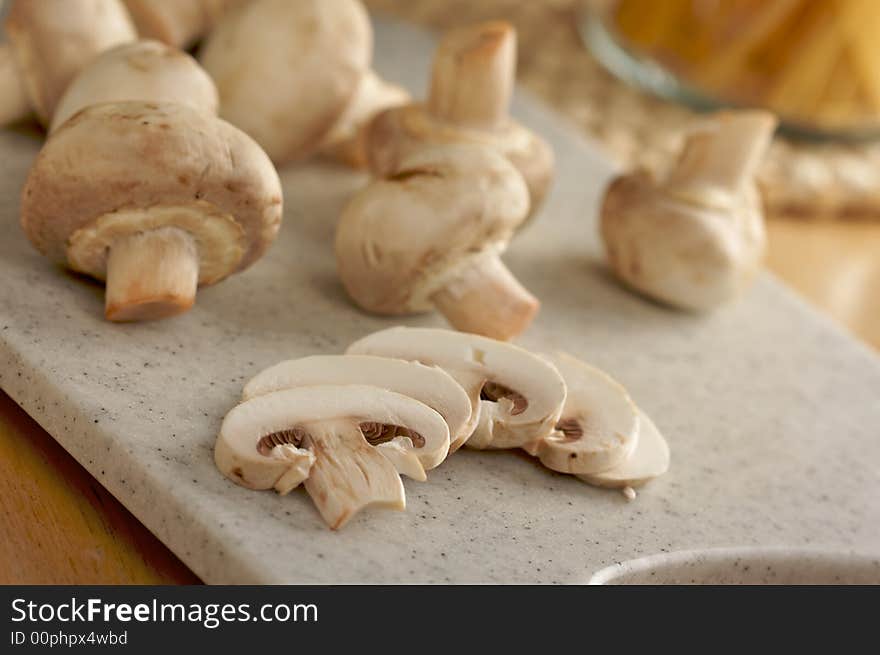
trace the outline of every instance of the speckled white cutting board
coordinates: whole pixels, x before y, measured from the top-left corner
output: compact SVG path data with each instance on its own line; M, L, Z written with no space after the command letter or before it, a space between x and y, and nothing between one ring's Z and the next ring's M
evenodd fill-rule
M548 471L521 454L460 452L431 474L428 484L406 480L407 512L365 511L339 533L326 529L303 490L286 497L239 488L217 474L211 451L223 415L237 401L244 381L264 367L285 358L342 351L350 341L393 323L359 313L347 300L335 276L331 244L335 219L347 195L364 181L361 176L320 164L284 170L285 214L281 236L266 258L242 275L200 292L194 310L172 321L118 326L102 321L102 287L53 267L33 251L17 227L18 192L40 141L32 133L0 132L0 385L207 583L584 582L598 569L619 560L671 550L716 546L815 545L866 552L880 552L880 360L765 275L744 301L704 318L666 310L622 291L605 272L596 235L596 203L611 168L598 151L547 110L519 98L515 113L553 142L560 170L556 189L538 220L519 236L506 258L512 270L543 302L541 314L522 342L533 347L566 349L606 369L623 382L666 434L673 454L670 473L641 490L635 502ZM382 20L377 25L377 67L421 94L432 41L417 30ZM410 320L411 325L443 325L431 315Z

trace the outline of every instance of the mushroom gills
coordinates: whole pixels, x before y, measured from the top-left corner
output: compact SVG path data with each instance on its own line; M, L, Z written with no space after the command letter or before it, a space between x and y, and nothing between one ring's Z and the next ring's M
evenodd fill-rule
M391 461L367 443L359 426L345 420L301 424L301 428L307 433L304 443L315 455L316 460L304 485L326 523L333 529L339 529L360 510L370 506L384 507L401 511L405 509L405 498L404 489L398 473Z
M215 446L215 462L219 470L235 483L253 489L275 489L284 494L302 482L327 524L336 530L362 508L375 505L404 510L404 493L399 474L392 460L396 458L402 468L420 466L417 458L402 445L418 441L449 443L448 426L440 414L423 403L399 393L363 384L323 384L279 390L254 397L233 407L224 418ZM375 442L384 441L376 446L366 441L365 430Z
M400 426L373 422L363 422L359 427L367 443L377 448L394 466L398 473L418 481L426 481L427 477L424 466L412 449L424 447L426 442L424 437L413 431Z
M443 367L466 392L473 406L470 424L474 432L462 443L476 449L521 447L549 436L558 422L566 397L566 387L562 377L553 364L515 345L477 335L441 329L394 327L371 334L349 346L347 353L395 357ZM452 451L462 444L453 444Z
M670 455L668 444L655 424L643 411L639 410L639 433L638 442L634 451L623 463L607 471L589 474L577 474L578 478L590 484L601 487L622 489L641 486L650 480L666 473L669 467Z

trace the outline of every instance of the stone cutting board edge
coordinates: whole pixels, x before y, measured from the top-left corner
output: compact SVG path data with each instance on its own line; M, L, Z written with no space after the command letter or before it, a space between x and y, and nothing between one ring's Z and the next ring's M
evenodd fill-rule
M522 454L461 452L433 472L426 484L406 480L407 512L364 511L339 533L327 530L302 490L285 497L239 488L221 477L213 465L212 448L222 417L238 400L243 383L262 368L283 358L342 351L354 339L396 322L361 314L347 300L334 273L332 238L335 220L346 198L366 177L322 162L284 169L285 215L281 236L265 258L245 273L199 292L196 307L182 318L138 325L113 325L102 320L102 287L45 262L28 244L18 227L19 191L40 142L38 135L17 129L0 133L0 386L207 583L585 583L595 571L615 562L669 551L724 546L817 546L843 552L880 553L880 360L766 274L742 301L705 318L672 312L625 292L605 273L595 227L597 202L613 167L601 153L553 113L518 94L514 114L548 138L558 154L558 184L538 219L518 237L505 259L516 275L543 301L542 313L520 342L535 349L563 349L596 363L622 381L665 433L673 450L670 473L643 488L634 502L546 470ZM379 17L375 22L377 70L423 94L433 39L411 27ZM407 319L409 325L444 325L436 315Z

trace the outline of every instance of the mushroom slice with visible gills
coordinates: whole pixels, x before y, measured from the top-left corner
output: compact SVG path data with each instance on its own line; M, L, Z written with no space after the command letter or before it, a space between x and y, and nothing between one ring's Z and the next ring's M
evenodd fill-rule
M565 382L553 365L528 351L511 344L472 334L440 329L395 327L372 334L350 345L347 354L368 354L405 359L442 367L465 389L472 402L471 428L473 433L466 441L469 447L481 449L515 448L543 439L551 434L557 424L566 396ZM453 452L465 442L458 439L450 448Z
M215 462L220 471L237 484L254 489L275 489L284 494L302 481L326 523L333 529L339 528L364 507L375 505L400 510L405 509L405 495L399 475L393 464L372 444L380 440L366 438L381 425L382 436L405 432L413 440L448 441L448 428L442 416L426 405L404 395L367 385L321 385L281 390L252 398L233 408L225 417L215 447ZM309 465L302 450L310 451L315 460Z
M545 358L554 364L567 384L567 398L555 432L544 439L526 445L524 449L538 458L547 467L558 472L584 474L606 471L623 463L635 451L639 433L639 417L638 410L624 387L602 371L564 353L558 353Z
M616 467L604 472L585 474L577 474L578 478L592 485L609 488L624 488L641 486L650 480L663 474L668 470L670 458L669 446L657 427L645 413L639 410L639 438L635 449L628 459Z
M245 385L243 396L244 400L287 388L331 384L358 384L371 385L399 393L418 400L438 412L446 420L452 439L467 438L472 410L470 400L462 387L441 368L398 359L364 355L319 355L281 362L260 372ZM377 445L394 463L400 473L421 481L426 479L425 471L436 467L445 459L449 451L449 440L427 441L423 439L413 440L408 434L398 432L394 435L382 434L387 440Z

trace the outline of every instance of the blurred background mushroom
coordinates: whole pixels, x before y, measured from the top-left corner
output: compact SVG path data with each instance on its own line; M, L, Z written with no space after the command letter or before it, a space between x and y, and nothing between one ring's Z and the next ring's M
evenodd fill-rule
M848 0L832 3L803 0L673 0L664 3L647 0L486 0L476 3L465 0L365 0L366 7L440 31L482 21L507 20L516 28L518 40L518 81L580 128L625 169L643 167L655 173L670 169L690 128L702 118L699 112L677 101L657 96L629 77L622 80L623 70L606 68L607 60L596 56L596 44L585 47L585 27L591 24L614 31L608 17L615 8L651 5L650 11L637 9L630 14L647 34L659 23L668 36L691 34L705 22L719 31L726 20L731 47L744 22L731 22L735 16L754 25L788 4L812 16L809 29L791 39L772 41L779 56L790 46L808 54L812 44L821 42L823 21L831 27L847 14L847 5L871 7L875 4ZM880 140L808 140L776 137L755 174L765 209L768 241L766 267L862 338L880 348ZM838 41L851 60L857 50L864 56L860 64L880 78L880 52L872 60L866 39L857 39L859 47ZM861 33L871 35L870 21L863 22ZM706 40L693 39L695 48L704 46ZM715 58L710 47L701 56ZM661 21L664 8L671 12Z

